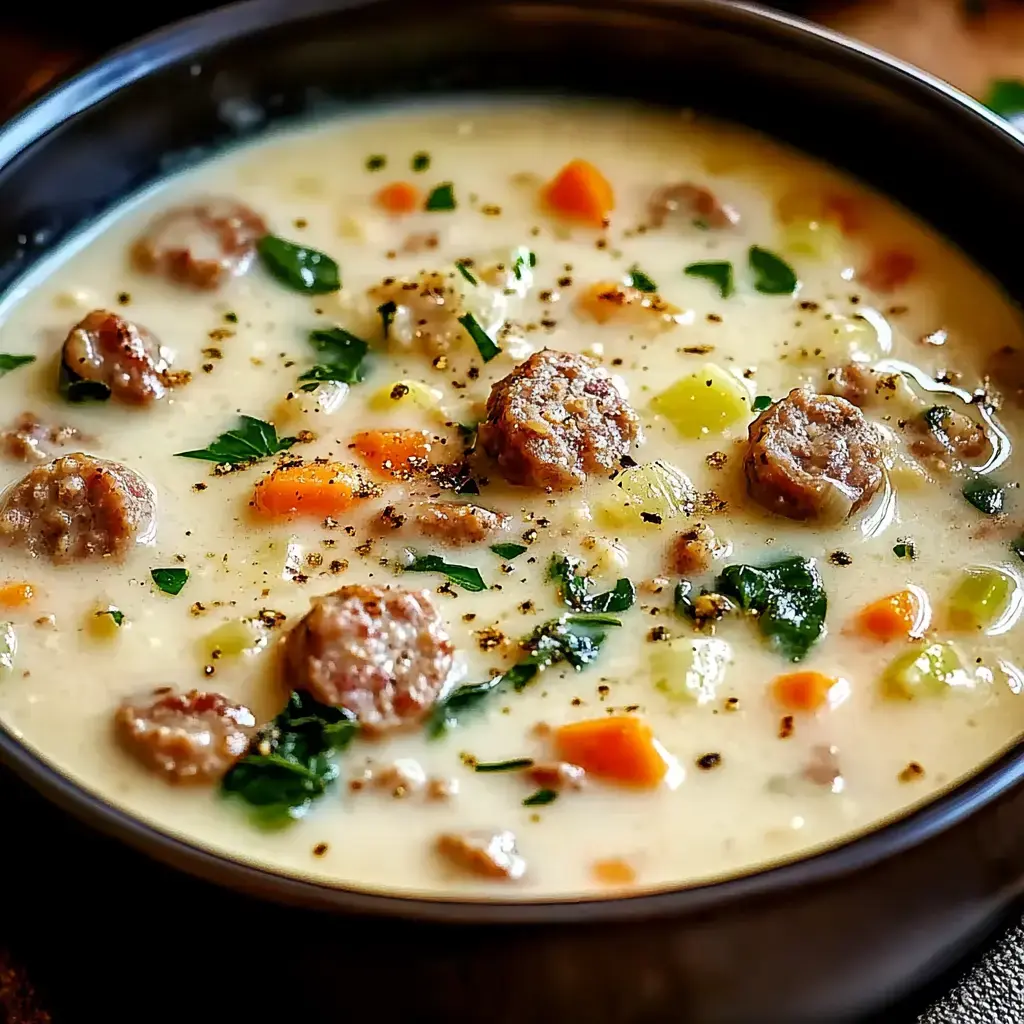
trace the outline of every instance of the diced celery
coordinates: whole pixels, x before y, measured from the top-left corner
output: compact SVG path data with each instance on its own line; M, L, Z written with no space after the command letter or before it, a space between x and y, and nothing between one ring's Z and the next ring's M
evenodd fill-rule
M889 664L882 676L882 689L885 696L897 699L910 699L941 695L953 687L970 687L974 685L974 679L965 668L965 660L951 641L916 644Z
M1019 585L1017 579L1008 571L988 566L975 566L965 569L947 600L947 611L950 624L957 629L984 630L996 625L1005 615L1018 596Z
M819 363L829 367L849 362L868 364L881 360L887 353L874 326L866 319L856 319L833 313L827 319L821 318L811 321L803 328L795 333L794 340L796 347L794 357L805 363Z
M694 487L687 476L671 464L659 460L625 470L597 503L597 509L602 519L611 526L620 527L651 525L658 526L663 522L692 512L696 497Z
M327 381L319 384L315 391L309 392L297 388L275 406L275 421L281 425L303 426L312 429L320 425L324 416L336 412L344 403L349 393L349 385L339 381Z
M815 259L834 259L840 255L843 245L843 236L839 226L832 222L808 217L801 217L790 222L783 227L781 235L781 247L786 253L805 256Z
M370 403L373 408L381 410L390 410L407 406L417 407L426 411L436 412L440 407L443 392L419 381L409 379L395 381L382 387L372 396Z
M13 624L9 622L0 622L0 678L12 672L14 667L14 660L17 650L17 637Z
M650 401L652 410L670 421L682 435L695 439L719 433L730 425L749 416L751 401L750 393L741 381L724 369L714 364L706 364L698 370L679 379Z
M680 638L657 644L651 653L650 664L654 686L676 700L703 704L715 699L718 688L724 680L727 667L731 660L731 648L724 640L708 637Z
M239 619L225 622L200 639L200 648L204 660L214 660L225 657L236 657L243 654L252 654L264 648L267 643L267 630L258 620L246 619Z

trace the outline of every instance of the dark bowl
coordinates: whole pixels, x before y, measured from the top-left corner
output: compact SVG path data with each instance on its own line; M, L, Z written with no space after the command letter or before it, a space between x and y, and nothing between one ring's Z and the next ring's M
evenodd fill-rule
M691 107L756 127L857 174L934 224L1020 298L1020 238L1024 236L1024 151L1020 137L967 98L902 64L807 24L748 6L703 0L616 2L601 0L451 0L430 10L406 0L254 0L195 18L119 51L42 99L0 131L0 287L5 288L72 231L160 175L284 119L400 96L473 92L580 93ZM814 1022L852 1020L879 1010L932 975L984 935L1018 893L1024 870L1024 759L1020 745L945 797L873 833L808 859L717 884L627 899L525 905L400 899L323 887L242 866L143 825L77 787L0 730L0 758L60 807L158 859L218 884L284 904L335 911L333 917L298 915L260 935L251 910L245 936L227 927L219 934L246 948L245 970L261 982L284 964L310 988L292 997L305 1006L315 990L338 1012L363 1012L372 997L377 1020L577 1021ZM198 929L192 944L222 956L209 933Z

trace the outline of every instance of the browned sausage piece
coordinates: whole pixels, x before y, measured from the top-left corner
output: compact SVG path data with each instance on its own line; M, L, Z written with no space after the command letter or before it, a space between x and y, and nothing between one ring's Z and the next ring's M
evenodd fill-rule
M213 198L195 204L169 210L151 223L145 234L134 243L132 254L136 266L146 272L161 274L176 282L208 290L215 289L231 277L243 274L251 264L256 253L256 243L269 232L261 216L247 206L233 199Z
M19 546L33 556L48 555L56 564L95 558L122 560L135 543L150 540L155 526L156 496L150 485L135 472L122 465L76 452L36 468L7 491L0 502L0 545Z
M482 831L443 834L438 838L436 846L438 853L462 870L485 878L515 880L522 877L526 870L526 862L518 853L515 836L510 830L493 833Z
M568 762L544 762L533 765L525 772L532 782L539 786L558 791L566 789L579 790L584 788L586 780L586 770L579 766Z
M160 688L148 699L125 701L114 714L115 732L124 747L147 767L162 775L170 783L209 783L218 780L245 754L256 731L255 717L247 707L233 704L220 694L192 690L184 694L175 693L169 688Z
M639 419L606 371L584 355L542 349L493 385L487 404L487 417L478 430L479 443L495 461L506 479L513 484L563 491L583 483L591 473L611 473L641 434Z
M366 733L379 733L420 722L441 694L452 667L454 647L427 591L412 591L351 584L313 601L311 611L289 632L285 648L285 669L288 686L307 691L322 703L347 709L357 717Z
M749 494L770 511L798 520L818 519L827 522L839 522L868 503L883 481L883 463L877 433L858 408L840 397L820 395L799 387L761 413L749 427L749 442L744 464Z
M0 433L0 451L11 459L27 462L40 462L52 458L55 449L61 448L82 436L76 428L68 426L52 426L45 423L32 413L26 411L16 419L10 428Z
M507 529L511 521L511 517L474 504L439 501L429 501L402 507L388 506L381 512L380 525L390 531L412 524L420 535L450 546L462 546L484 542Z
M861 409L899 397L901 381L901 375L897 373L889 373L854 363L830 370L827 376L827 393L843 398Z
M106 310L98 309L91 312L70 331L64 343L62 354L62 365L76 378L105 385L110 391L111 398L128 404L143 405L164 397L172 380L169 373L170 363L168 353L150 331Z
M653 227L662 227L669 216L678 215L708 228L719 229L739 224L740 214L732 207L723 203L707 188L689 183L679 183L660 188L651 197L648 203L648 220Z
M674 538L670 546L668 555L669 571L683 576L698 575L708 570L715 556L715 539L713 531L703 523L697 523L691 528L681 533Z

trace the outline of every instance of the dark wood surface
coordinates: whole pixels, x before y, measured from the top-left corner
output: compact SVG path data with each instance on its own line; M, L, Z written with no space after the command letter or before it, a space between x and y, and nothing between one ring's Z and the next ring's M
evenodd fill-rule
M318 957L317 984L306 985L300 956L274 958L274 946L318 945L331 931L328 919L259 906L181 876L76 825L0 769L0 865L5 885L0 906L0 1020L12 1024L67 1024L178 1021L198 1022L247 1018L302 1022L336 1018L316 997L327 985L345 986L343 955L333 981L330 962ZM994 76L1024 76L1024 4L1009 2L981 4L947 0L879 0L870 3L833 4L816 12L822 20L918 64L978 95ZM34 95L99 54L171 17L170 10L187 13L206 5L187 1L174 5L156 3L115 22L111 6L89 5L66 17L51 8L16 16L0 13L0 117L7 116ZM927 1013L927 1021L962 1024L991 1020L1011 1024L1006 1012L991 1018L985 1010L986 991L1016 985L1012 970L1023 954L1011 935L980 968L963 965L886 1019L894 1024L915 1020L932 1001L955 989ZM1024 988L1014 988L1008 999L1024 1008ZM206 994L201 1002L187 998L197 988Z

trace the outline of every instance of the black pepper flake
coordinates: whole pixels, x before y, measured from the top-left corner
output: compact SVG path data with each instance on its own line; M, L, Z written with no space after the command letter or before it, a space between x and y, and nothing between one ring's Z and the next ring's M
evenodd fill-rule
M647 640L650 642L666 641L671 639L671 633L669 629L664 626L659 625L651 629L647 635Z
M644 522L657 525L661 525L663 521L661 514L652 513L644 511L645 512L641 512L641 518Z
M328 844L325 842L318 842L313 848L313 854L318 857L324 856L328 850Z
M701 770L708 771L720 765L722 761L721 753L713 752L709 752L698 757L695 762L696 766Z
M853 563L853 558L848 552L841 550L837 550L829 553L829 562L836 566L848 566Z
M782 716L780 722L778 735L780 739L785 739L790 737L793 733L795 728L793 715Z
M118 294L117 300L120 305L126 305L130 304L131 300L131 295L127 292L123 291Z

